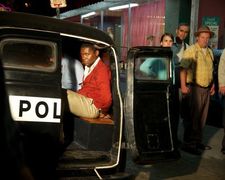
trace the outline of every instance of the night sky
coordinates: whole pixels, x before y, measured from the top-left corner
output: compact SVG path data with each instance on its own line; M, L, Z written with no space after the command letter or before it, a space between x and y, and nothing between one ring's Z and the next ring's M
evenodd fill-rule
M14 11L25 12L34 14L38 14L48 16L52 16L56 15L56 10L50 7L50 0L1 0L1 3L9 7ZM103 0L67 0L67 7L63 8L60 9L60 12L63 12L78 8L91 4L102 1Z

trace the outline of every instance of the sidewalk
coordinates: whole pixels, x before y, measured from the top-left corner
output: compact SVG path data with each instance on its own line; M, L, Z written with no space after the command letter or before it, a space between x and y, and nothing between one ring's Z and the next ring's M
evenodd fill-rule
M211 150L207 150L200 156L194 155L181 151L181 157L179 160L167 162L163 162L151 165L135 165L128 157L127 167L126 171L134 175L136 180L207 180L225 180L225 156L220 152L221 148L221 143L223 135L223 129L207 125L204 132L204 143L211 146L212 148ZM179 134L181 138L182 133L182 129Z

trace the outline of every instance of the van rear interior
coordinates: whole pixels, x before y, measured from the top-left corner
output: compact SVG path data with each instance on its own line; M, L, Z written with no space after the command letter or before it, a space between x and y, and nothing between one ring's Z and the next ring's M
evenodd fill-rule
M64 133L64 144L61 155L59 159L58 165L58 169L71 169L79 167L86 167L107 166L111 164L115 163L117 156L113 151L117 151L117 145L118 143L116 139L118 139L115 126L120 122L115 121L120 117L118 111L119 107L118 94L114 89L116 89L116 80L115 73L112 69L112 78L111 83L112 89L113 103L108 113L110 114L111 118L101 118L95 119L76 117L72 113L68 111L68 104L66 96L66 90L62 90L63 103L65 103L65 109L62 120ZM80 59L79 52L80 46L82 42L75 42L68 38L63 40L63 44L68 48L61 48L67 51L62 53L70 53L69 55L76 59ZM114 63L109 51L103 48L100 52L100 56L103 61L110 66L113 66ZM76 49L76 51L73 50Z

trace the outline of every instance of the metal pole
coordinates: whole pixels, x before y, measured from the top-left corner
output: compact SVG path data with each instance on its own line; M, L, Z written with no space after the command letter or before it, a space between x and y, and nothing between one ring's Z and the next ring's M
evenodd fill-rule
M100 28L103 32L104 28L103 29L104 26L104 12L105 11L101 10L101 27Z
M58 8L60 7L56 8L56 14L58 19L60 19L60 8Z
M198 21L199 5L199 0L192 0L191 8L191 12L190 27L190 37L189 44L191 44L195 43L194 31L195 32L196 32L198 27Z
M127 40L127 48L129 49L130 48L131 36L131 30L130 32L131 28L131 9L130 4L129 2L128 15L128 27Z

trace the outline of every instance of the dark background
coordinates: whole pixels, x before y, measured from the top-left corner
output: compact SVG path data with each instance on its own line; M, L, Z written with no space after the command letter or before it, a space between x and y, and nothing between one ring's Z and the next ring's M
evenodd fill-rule
M56 10L50 7L50 0L1 0L0 3L4 5L5 6L10 7L12 11L25 12L33 14L36 14L48 16L55 16L56 14ZM63 8L60 9L60 13L65 12L70 10L75 9L82 7L99 2L104 0L67 0L67 7Z

